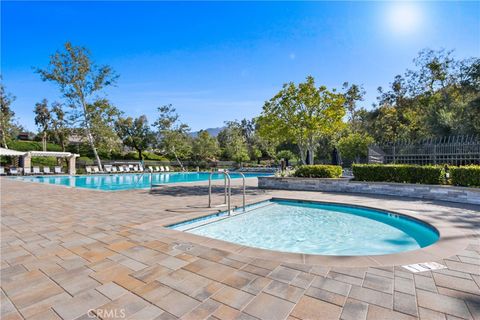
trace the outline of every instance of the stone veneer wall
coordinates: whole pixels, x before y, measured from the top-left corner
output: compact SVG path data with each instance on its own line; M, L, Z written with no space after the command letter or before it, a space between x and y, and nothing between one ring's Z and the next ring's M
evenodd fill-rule
M290 177L286 178L268 177L258 177L258 187L262 189L275 189L290 190L313 191L336 192L359 193L388 195L447 201L461 203L476 204L480 204L480 188L473 188L433 185L407 184L396 183L370 182L350 181L350 179L334 179L302 178Z

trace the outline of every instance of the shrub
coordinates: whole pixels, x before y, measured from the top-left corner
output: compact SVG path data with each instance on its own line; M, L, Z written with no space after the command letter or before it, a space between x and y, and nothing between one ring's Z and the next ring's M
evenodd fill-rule
M468 165L470 166L456 167L449 167L450 173L451 181L453 185L464 186L471 186L480 187L480 165Z
M339 178L342 174L342 170L341 166L331 165L302 165L296 170L294 175L297 177L323 178Z
M80 162L84 162L86 166L87 165L93 165L94 163L94 161L88 157L84 156L80 156L82 157L79 157L77 161Z
M434 166L428 165L424 166L416 165L402 165L362 164L354 164L352 167L353 173L355 180L362 181L394 182L401 183L441 184L444 181L445 173L442 166Z
M144 158L146 160L164 161L169 161L166 157L159 155L156 154L151 152L143 152Z
M9 149L20 151L41 151L43 150L41 142L33 141L24 141L19 140L15 141L11 141L8 145ZM62 150L61 146L51 143L47 143L47 151L62 151Z
M32 166L44 166L53 167L58 165L57 158L53 157L32 157L31 162Z

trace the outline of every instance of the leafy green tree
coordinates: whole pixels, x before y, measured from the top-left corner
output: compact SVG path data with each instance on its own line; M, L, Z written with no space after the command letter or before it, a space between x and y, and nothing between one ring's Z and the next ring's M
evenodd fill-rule
M339 139L338 144L338 148L342 157L347 160L358 163L361 158L367 157L368 153L368 147L375 141L372 137L366 134L359 133L353 132Z
M216 138L211 136L207 131L201 130L198 134L193 141L192 148L192 154L193 158L197 161L204 161L215 160L219 154L220 150L218 142Z
M90 133L94 142L95 146L97 146L99 152L101 152L106 156L108 156L115 152L119 151L121 146L121 142L115 130L115 125L122 113L119 109L114 106L106 99L98 99L92 103L87 104L87 111L89 115L89 120L91 124Z
M91 99L99 92L106 87L113 84L116 80L117 76L109 66L98 66L92 61L90 53L85 47L73 46L70 42L66 42L63 51L58 51L50 57L50 62L47 69L36 69L43 81L51 81L58 84L61 92L67 100L76 113L76 117L80 120L80 127L84 129L85 134L96 159L98 165L102 170L102 165L100 159L92 132L95 126L95 120L92 112L97 104L91 102Z
M134 149L138 152L139 159L143 161L143 151L152 146L155 141L155 137L149 126L147 118L145 115L143 115L134 119L131 117L124 118L120 117L116 122L115 127L118 135L122 141L124 145L130 147Z
M360 114L359 116L360 110L357 103L364 100L364 96L366 92L363 87L355 84L350 84L346 81L343 85L345 102L344 104L347 114L349 126L351 130L356 131L360 130Z
M51 114L48 105L47 99L43 99L40 103L36 103L34 111L35 115L35 123L39 129L39 133L41 134L42 138L42 147L43 151L47 151L47 136L50 128L51 120Z
M250 160L255 160L259 161L264 156L271 158L275 157L275 144L270 140L265 139L265 137L261 137L258 133L258 126L255 119L247 120L249 119L243 119L240 121L236 120L226 122L226 126L229 128L234 128L235 130L239 130L244 138L247 145L248 153Z
M68 141L71 131L65 112L62 107L61 103L54 102L50 111L51 115L51 129L53 138L61 147L63 152L65 152L67 147Z
M6 92L4 85L0 82L0 109L1 107L0 114L0 127L1 143L4 148L8 148L8 143L13 137L12 130L15 126L14 119L15 114L11 108L11 105L16 98L11 94Z
M345 114L345 109L344 105L345 101L344 95L330 91L324 86L317 88L313 77L309 76L304 83L297 84L291 83L285 84L280 92L275 95L272 99L265 103L261 116L257 120L259 124L259 132L262 136L279 142L288 141L292 141L296 143L299 149L300 157L303 164L307 163L306 158L308 153L308 163L313 164L314 155L320 139L326 137L330 137L340 130L344 127L343 118Z
M480 134L480 128L480 66L480 58L474 58L459 60L455 59L452 51L424 49L414 60L415 69L406 71L404 75L399 75L395 77L388 90L379 89L378 105L371 111L361 110L359 117L363 132L369 132L377 142L393 142L404 139L415 140L431 137L465 134Z
M180 122L179 120L179 116L176 112L176 110L171 104L165 105L158 108L159 116L153 125L158 129L159 147L164 154L169 157L174 157L183 169L183 165L181 161L190 157L192 150L192 140L189 134L190 130L189 126Z
M292 151L288 150L282 150L277 153L277 159L283 159L286 161L286 165L289 166L289 161L292 160L296 159L296 157L295 155Z
M234 125L230 124L220 132L217 138L222 149L223 156L227 159L232 160L240 164L245 161L249 161L250 159L248 152L248 147L247 142L240 128Z

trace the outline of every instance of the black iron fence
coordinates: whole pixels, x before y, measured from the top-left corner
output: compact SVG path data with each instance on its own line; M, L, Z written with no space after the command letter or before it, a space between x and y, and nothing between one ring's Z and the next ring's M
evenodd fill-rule
M369 147L368 158L368 163L390 163L413 164L444 164L457 165L480 164L480 136L473 135L467 136L463 136L459 135L439 138L434 138L417 141L403 141L377 146L377 145Z

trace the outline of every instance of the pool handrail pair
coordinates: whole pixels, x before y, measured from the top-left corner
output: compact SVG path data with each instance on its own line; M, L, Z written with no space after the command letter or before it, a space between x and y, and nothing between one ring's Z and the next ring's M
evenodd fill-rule
M228 215L230 215L232 211L231 208L231 202L230 200L232 196L232 190L231 181L232 179L229 174L227 170L220 170L216 171L212 171L208 177L208 207L211 208L212 206L212 175L216 173L223 174L224 188L225 186L224 197L224 202L227 206ZM243 211L245 211L245 176L243 173L239 172L243 179Z
M216 173L224 175L224 204L227 204L227 211L229 216L231 213L231 177L228 170L222 170L214 171L212 170L209 176L209 189L208 208L211 208L211 204L212 202L211 198L212 190L212 175ZM243 181L243 211L245 211L246 203L246 182L244 174L239 172L242 177Z

